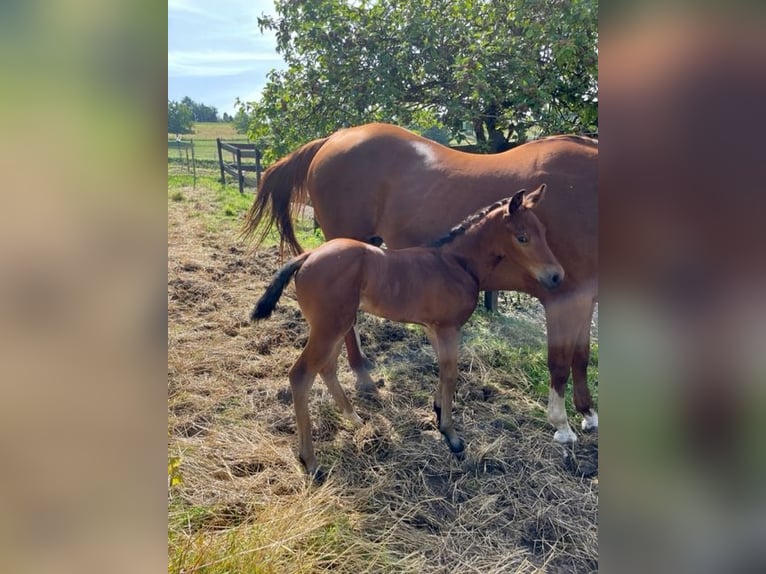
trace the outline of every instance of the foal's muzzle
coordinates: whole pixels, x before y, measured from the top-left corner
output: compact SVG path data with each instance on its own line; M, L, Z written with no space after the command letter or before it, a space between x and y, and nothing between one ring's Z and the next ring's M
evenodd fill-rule
M539 282L546 288L550 290L556 289L563 281L564 277L564 271L560 268L554 268L541 273L538 277Z

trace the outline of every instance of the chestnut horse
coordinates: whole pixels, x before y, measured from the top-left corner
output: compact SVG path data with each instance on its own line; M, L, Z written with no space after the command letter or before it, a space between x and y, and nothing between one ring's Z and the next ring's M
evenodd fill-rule
M299 439L300 458L309 473L316 476L318 467L312 444L307 395L318 372L322 377L343 414L358 425L361 421L337 380L337 359L344 337L353 328L358 309L392 320L423 325L438 356L439 382L434 400L437 423L452 452L461 454L465 445L454 429L451 412L457 374L459 331L474 311L480 290L496 289L513 277L523 275L547 290L557 288L562 282L565 273L545 241L545 228L531 210L543 197L545 184L531 192L521 191L476 213L431 246L389 250L351 239L334 239L313 250L292 259L278 272L250 315L253 321L269 317L288 282L294 275L298 303L310 327L307 344L289 373Z
M310 199L316 217L327 239L346 237L366 241L380 236L388 247L396 249L427 244L472 212L505 196L508 189L532 188L544 182L548 185L547 199L535 212L548 231L547 242L567 273L567 279L556 292L550 292L521 270L509 273L504 283L496 285L494 289L523 291L537 297L545 308L548 340L548 363L551 379L547 416L556 429L554 440L565 443L578 440L568 423L563 397L571 370L573 381L575 408L583 415L582 430L596 429L599 423L587 385L591 321L597 294L598 237L597 232L597 142L581 136L555 136L533 141L500 154L480 155L456 151L389 124L372 124L340 130L329 137L312 141L266 169L243 230L244 237L256 234L262 239L275 223L284 246L296 253L302 252L291 225L292 210ZM346 336L349 362L361 388L375 389L367 370L369 363L361 351L355 329Z

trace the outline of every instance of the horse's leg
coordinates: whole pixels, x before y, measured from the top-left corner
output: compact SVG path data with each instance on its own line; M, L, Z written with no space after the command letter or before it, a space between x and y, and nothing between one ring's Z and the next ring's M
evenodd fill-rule
M454 328L437 330L432 337L432 342L435 338L435 349L438 355L439 371L439 382L435 396L434 407L440 432L442 433L452 452L460 455L464 449L464 442L457 434L454 428L452 417L452 403L456 385L458 352L459 348L459 330Z
M344 416L357 425L362 425L363 421L355 411L347 396L343 390L337 378L337 361L340 350L340 343L338 343L330 359L320 371L320 375L327 386L336 403Z
M580 306L574 297L569 297L565 300L555 297L544 302L547 324L548 346L548 364L551 380L549 394L547 415L549 421L556 429L554 436L555 441L563 444L577 442L577 437L569 425L565 405L565 397L566 385L571 370L578 331L582 323L577 317L582 314L576 311Z
M350 367L354 373L356 378L356 386L359 394L365 396L378 396L379 394L377 386L370 376L369 371L372 367L372 363L361 350L361 346L355 319L352 327L346 334L344 338Z
M573 355L572 370L574 402L576 409L584 416L580 427L586 432L598 429L598 415L592 404L592 398L587 383L587 370L590 353L590 325L595 304L591 304L588 320L583 324L578 335Z
M316 375L332 357L339 340L333 341L329 339L310 335L307 344L300 356L289 372L289 378L293 399L299 444L299 458L310 475L316 475L318 467L311 436L311 420L308 405L309 393Z
M353 327L345 337L345 342L349 359L349 362L352 368L359 367L370 371L374 366L373 362L368 358L361 348L361 344L356 325L357 322L355 318Z

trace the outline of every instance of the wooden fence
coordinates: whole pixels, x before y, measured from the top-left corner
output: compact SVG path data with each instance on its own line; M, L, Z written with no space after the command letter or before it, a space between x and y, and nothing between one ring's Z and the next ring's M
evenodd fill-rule
M178 149L178 160L181 165L186 167L187 171L191 171L193 174L193 186L196 187L196 164L194 142L193 140L185 141L178 139L174 140L168 140L168 149Z
M253 143L227 142L223 142L220 138L216 138L219 163L221 174L221 182L226 184L225 174L228 173L237 179L240 193L244 193L244 187L246 183L245 173L252 172L256 174L255 186L259 186L262 170L260 161L262 153ZM227 162L223 158L223 151L231 153L231 160ZM255 160L254 163L243 163L243 158L250 158Z

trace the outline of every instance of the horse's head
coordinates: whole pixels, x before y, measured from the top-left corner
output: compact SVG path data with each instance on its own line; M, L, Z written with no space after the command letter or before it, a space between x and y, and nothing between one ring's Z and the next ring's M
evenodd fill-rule
M503 226L502 237L497 245L503 259L512 264L518 271L520 267L548 289L553 289L559 286L564 278L564 270L548 246L545 227L535 214L534 209L544 196L547 186L543 184L531 191L521 190L515 193L507 204L502 215ZM502 269L496 270L502 275Z

